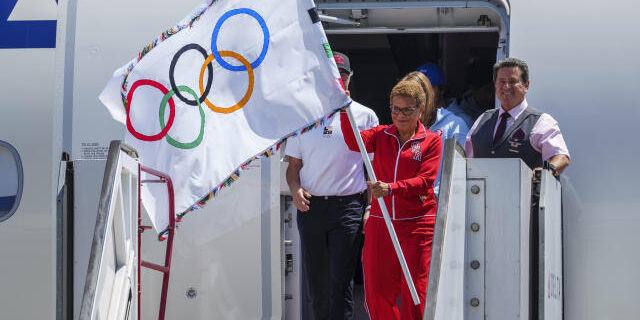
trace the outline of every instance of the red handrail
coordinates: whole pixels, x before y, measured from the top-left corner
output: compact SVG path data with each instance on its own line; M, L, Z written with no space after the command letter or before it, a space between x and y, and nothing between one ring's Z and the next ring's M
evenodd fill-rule
M172 252L176 221L175 217L174 202L174 193L172 181L168 175L156 170L140 165L139 164L138 177L138 254L138 320L141 320L141 267L152 269L163 273L163 281L159 314L158 319L164 320L165 316L168 291ZM141 236L145 229L151 229L151 226L142 226L141 207L141 186L143 182L141 178L141 171L157 177L161 179L148 182L158 182L167 184L169 207L169 224L167 228L167 240L164 266L141 260Z

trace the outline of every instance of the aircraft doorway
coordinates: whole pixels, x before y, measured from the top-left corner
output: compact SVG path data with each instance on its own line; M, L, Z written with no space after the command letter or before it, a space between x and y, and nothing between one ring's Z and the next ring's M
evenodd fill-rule
M402 77L408 73L416 70L418 66L428 62L435 63L442 67L447 81L445 94L446 98L455 99L461 97L469 87L469 83L486 79L485 71L490 73L491 64L495 63L499 36L498 32L474 32L472 33L413 33L373 34L329 34L328 39L333 50L342 52L349 56L351 65L354 72L350 88L353 99L371 108L377 113L381 124L391 124L391 118L388 111L389 93L394 84Z
M491 72L491 67L498 57L500 33L496 32L474 32L438 33L434 32L412 33L358 33L355 28L353 34L332 34L328 30L328 39L332 49L346 54L349 58L354 74L351 81L350 90L353 99L374 110L378 116L381 124L391 124L391 117L388 109L390 88L401 78L408 73L416 70L418 66L428 62L435 63L442 67L446 80L446 97L450 99L461 97L468 89L474 77L478 77L478 63L485 68L484 72ZM363 288L361 270L357 270L354 279L354 319L368 319L364 306ZM302 314L308 316L311 309L309 298L303 298ZM491 75L489 75L489 84L492 91ZM306 290L302 289L302 295L305 296ZM494 108L493 104L486 108Z

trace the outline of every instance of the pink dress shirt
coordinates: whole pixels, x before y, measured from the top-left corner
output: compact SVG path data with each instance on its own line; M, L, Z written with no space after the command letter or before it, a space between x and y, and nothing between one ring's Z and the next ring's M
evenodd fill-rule
M550 114L543 113L534 126L530 135L530 143L533 148L542 154L542 158L546 161L558 154L563 154L570 157L567 147L557 122ZM523 102L507 112L511 116L507 119L506 128L507 130L518 118L528 106L526 99ZM465 151L468 158L473 158L473 150L471 136L475 131L480 120L484 114L476 120L466 137L465 146ZM501 107L497 119L505 112ZM494 137L498 126L499 121L497 121L494 130Z

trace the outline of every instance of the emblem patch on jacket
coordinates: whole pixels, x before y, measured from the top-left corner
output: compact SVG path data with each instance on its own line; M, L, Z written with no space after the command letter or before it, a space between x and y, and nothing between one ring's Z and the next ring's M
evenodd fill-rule
M524 140L525 136L524 131L523 132L522 128L518 128L518 130L517 130L512 134L511 139L518 140Z
M413 160L420 161L421 161L422 154L420 148L420 143L416 141L417 142L413 142L411 146L411 151L413 154Z
M525 134L522 128L518 128L511 136L508 141L510 147L508 150L515 153L519 153L518 148L525 143ZM510 149L513 148L515 149Z

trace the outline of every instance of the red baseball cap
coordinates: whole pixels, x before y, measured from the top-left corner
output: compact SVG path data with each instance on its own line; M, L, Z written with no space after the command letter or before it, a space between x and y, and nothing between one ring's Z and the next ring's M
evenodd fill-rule
M349 59L345 54L338 52L334 52L334 59L337 65L337 67L345 70L351 73L352 71L350 67L350 63Z

